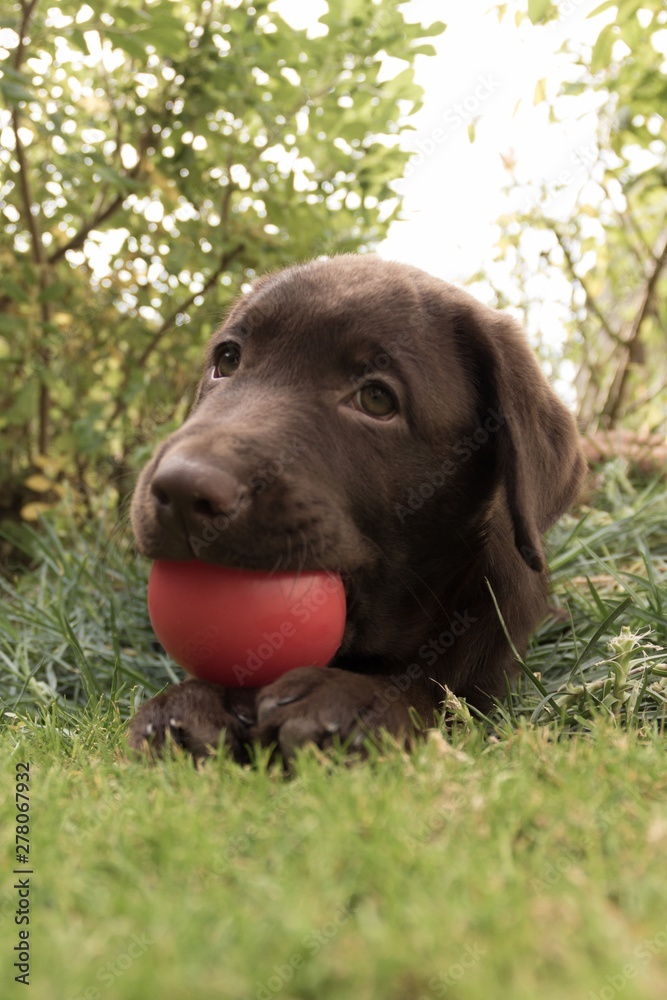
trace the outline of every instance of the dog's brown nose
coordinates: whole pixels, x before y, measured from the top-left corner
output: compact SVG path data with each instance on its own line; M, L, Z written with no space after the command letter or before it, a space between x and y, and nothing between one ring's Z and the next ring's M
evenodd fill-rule
M211 520L221 515L229 514L236 510L246 491L232 473L213 464L204 458L176 454L166 458L158 467L151 484L151 490L158 503L158 508L160 519L176 517L188 524L194 519L201 522Z

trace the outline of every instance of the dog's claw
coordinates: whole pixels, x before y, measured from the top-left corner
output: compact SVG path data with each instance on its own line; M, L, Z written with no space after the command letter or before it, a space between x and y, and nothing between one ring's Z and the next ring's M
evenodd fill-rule
M193 679L164 692L142 706L130 726L129 743L132 751L148 753L150 757L159 756L171 749L179 748L187 751L195 757L209 756L212 748L218 746L220 739L239 760L245 761L247 753L243 746L249 741L254 695L241 699L235 692L229 699L225 690Z
M185 729L183 722L179 721L174 717L170 717L168 724L170 733L177 742L181 742Z
M267 707L284 706L292 703L301 699L302 695L301 693L293 693L277 699L267 699L266 703Z

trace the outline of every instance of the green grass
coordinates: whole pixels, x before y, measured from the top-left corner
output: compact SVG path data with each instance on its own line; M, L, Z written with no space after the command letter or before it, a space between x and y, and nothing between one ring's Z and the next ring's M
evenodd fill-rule
M549 536L554 603L566 620L548 619L538 631L527 656L521 685L494 714L490 727L502 735L529 721L568 732L583 731L602 714L624 725L661 724L667 715L667 505L665 482L637 488L628 483L621 465L608 465L592 506L585 506L563 520ZM149 627L145 599L148 562L137 557L127 536L109 535L109 519L101 516L98 523L81 529L72 522L44 525L40 531L24 530L17 539L30 558L32 569L0 584L0 708L23 715L53 705L75 712L95 701L114 705L126 719L143 699L183 676L157 645Z
M618 466L608 466L594 503L561 522L549 539L555 604L568 614L545 622L530 649L519 688L485 721L451 701L456 720L447 734L436 733L409 758L391 746L352 766L312 751L301 753L291 778L263 764L241 769L220 754L198 770L182 754L152 767L125 758L124 722L136 703L178 675L152 639L145 610L146 565L100 525L82 532L63 523L22 535L32 565L5 583L0 619L0 843L4 873L0 891L0 994L52 1000L130 1000L147 997L240 1000L392 1000L510 998L514 1000L660 1000L667 995L667 774L663 742L667 685L667 499L664 484L633 488ZM15 891L15 765L26 759L31 763L31 993L14 983Z
M555 740L547 728L519 731L504 740L485 740L479 728L455 733L452 744L437 735L410 758L391 751L351 768L304 752L291 779L264 768L242 769L219 757L197 771L183 756L150 768L124 759L118 720L92 716L69 735L53 724L13 723L2 735L0 806L4 870L13 868L14 764L26 757L31 763L33 877L32 992L13 986L12 962L14 891L5 877L0 902L0 980L4 997L32 995L44 1000L75 998L282 998L312 1000L416 1000L446 996L467 1000L498 996L526 1000L620 996L628 1000L661 1000L667 993L667 806L663 743L599 724L584 738Z

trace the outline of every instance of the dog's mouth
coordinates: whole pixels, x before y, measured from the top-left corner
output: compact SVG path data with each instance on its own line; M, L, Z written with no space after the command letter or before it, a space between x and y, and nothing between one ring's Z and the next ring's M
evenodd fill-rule
M254 557L249 556L247 552L237 553L232 550L226 550L222 555L217 552L209 552L205 549L199 552L193 550L176 558L183 560L196 559L203 562L228 568L260 573L270 576L279 573L291 574L296 578L305 573L327 573L341 578L348 607L353 600L356 589L354 584L355 576L355 569L319 560L299 560L298 565L292 565L286 560L284 551L274 558L266 555ZM171 556L161 555L156 558L174 558Z
M352 591L352 580L350 574L342 572L339 573L343 586L346 602L346 607L349 614Z

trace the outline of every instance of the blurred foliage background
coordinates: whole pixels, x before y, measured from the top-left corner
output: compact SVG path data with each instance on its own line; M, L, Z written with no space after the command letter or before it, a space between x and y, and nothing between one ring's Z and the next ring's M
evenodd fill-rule
M74 0L22 0L0 6L0 515L34 521L71 487L81 515L97 512L97 499L111 486L122 504L155 440L178 424L189 407L202 346L234 296L258 273L313 256L373 247L401 209L393 184L408 161L400 142L423 95L414 81L414 57L435 52L428 39L445 29L439 21L427 28L409 21L410 5L392 0L330 0L322 22L329 31L316 38L290 27L266 0L121 0L87 4ZM582 201L566 223L549 215L553 190L541 189L529 210L503 218L498 254L511 261L524 312L535 307L528 290L534 263L525 250L527 233L541 233L540 266L546 274L564 271L572 289L564 357L574 365L579 421L585 433L622 426L665 436L667 377L667 80L665 48L667 13L663 0L621 0L600 5L614 14L590 51L572 49L571 95L591 88L600 94L598 145ZM564 13L567 2L522 1L497 6L498 17L530 18L535 28ZM404 61L395 77L382 70L385 55ZM546 100L542 80L532 100Z
M406 23L395 0L330 0L324 37L311 38L287 25L266 0L244 3L235 0L112 0L91 5L75 1L24 0L0 7L0 139L2 238L0 258L0 511L31 519L57 500L65 482L73 483L84 511L111 481L123 497L131 486L131 475L159 435L177 424L188 409L203 346L233 296L256 274L316 255L357 250L382 237L399 206L390 182L400 175L407 155L398 147L407 116L419 106L421 91L413 82L413 57L433 50L424 38L443 29ZM383 52L406 61L404 71L391 79L379 79Z
M607 11L612 15L591 48L575 42L565 43L572 69L558 96L598 95L598 142L580 151L572 168L535 191L530 208L501 218L503 232L497 255L511 261L521 306L527 317L541 304L527 293L535 270L532 236L541 234L539 268L545 276L562 273L568 278L570 297L564 357L572 362L580 428L586 433L622 427L665 439L667 426L667 6L664 0L605 0L589 16ZM553 3L548 0L497 5L498 17L529 18L538 28L557 18L569 16L579 4L570 0ZM589 177L568 220L556 217L552 209L559 195L583 169ZM538 80L532 100L537 104L546 100L547 79ZM516 184L515 165L510 156L506 164L510 188ZM558 116L552 102L549 115L554 122ZM570 102L569 113L576 113L576 103Z

